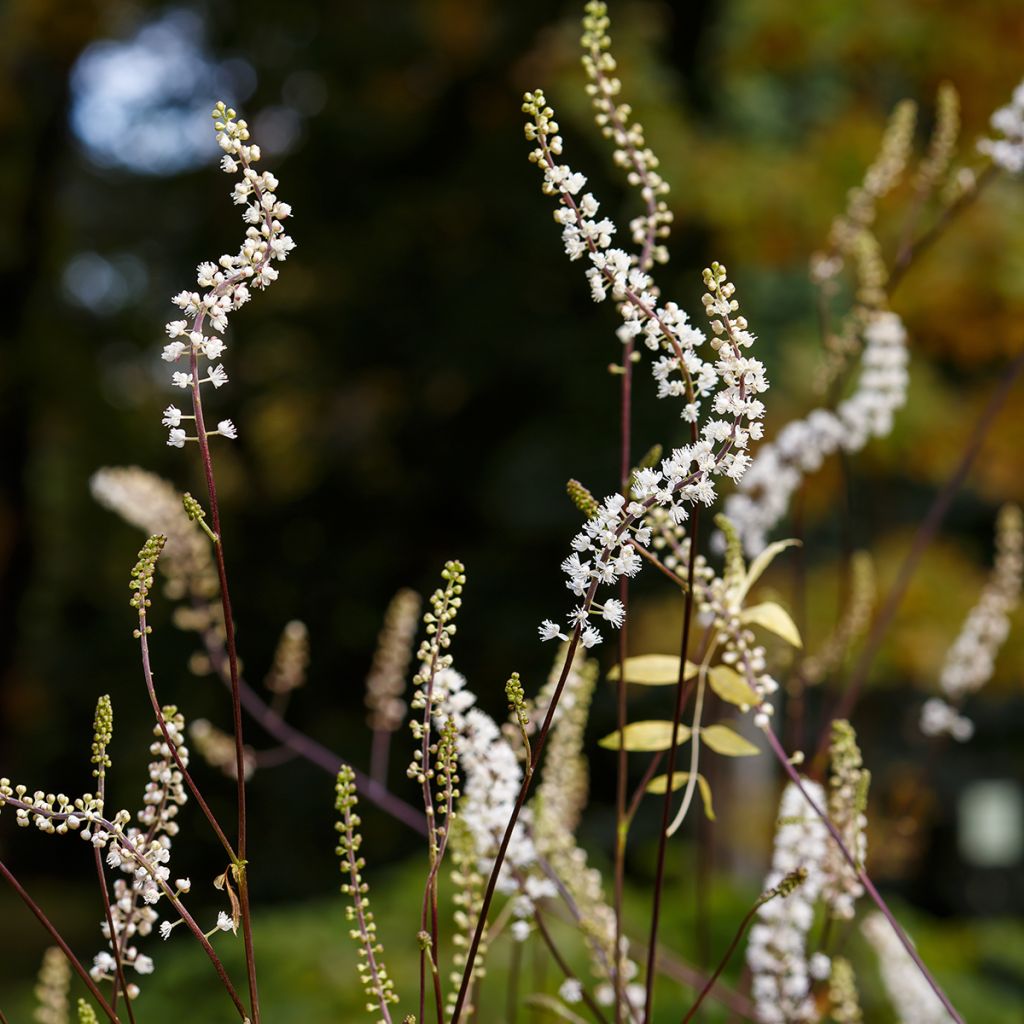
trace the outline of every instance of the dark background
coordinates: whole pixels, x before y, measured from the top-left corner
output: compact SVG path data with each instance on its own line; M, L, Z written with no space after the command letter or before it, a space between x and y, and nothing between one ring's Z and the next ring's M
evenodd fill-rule
M143 465L201 494L196 452L167 449L159 412L173 397L159 352L171 294L192 285L194 264L235 249L242 228L220 172L207 109L221 96L248 118L294 215L295 250L274 287L233 317L226 363L232 382L211 399L215 414L234 418L242 437L215 450L240 648L251 680L263 678L283 623L297 617L309 625L314 663L290 717L359 766L369 758L361 690L382 611L400 585L430 592L445 558L461 557L470 574L455 657L492 709L512 668L536 689L552 653L534 641L537 621L562 614L565 596L558 565L578 519L563 490L572 475L604 494L616 487L618 380L606 371L618 354L613 310L593 307L579 267L568 265L521 134L520 94L541 84L558 111L571 162L623 228L637 208L618 180L582 92L576 4L450 0L163 5L13 0L0 15L0 192L0 283L4 304L0 376L0 771L32 787L78 789L85 785L92 710L100 691L115 699L113 803L135 806L143 777L149 720L125 586L142 537L91 502L87 480L99 465ZM664 291L697 314L701 268L714 258L727 263L770 372L769 431L812 406L818 339L807 262L874 153L887 112L903 96L920 101L923 145L941 80L959 87L964 114L960 161L979 166L972 144L1023 73L1024 17L1018 3L789 3L736 0L710 5L620 2L610 12L623 80L672 186L673 261L658 274ZM894 302L913 339L912 394L892 439L873 445L851 465L849 537L874 552L880 578L888 580L1001 370L1024 343L1024 190L1000 180L911 273ZM856 719L876 781L878 829L903 785L914 785L925 746L914 732L917 710L985 576L997 504L1024 496L1019 457L1024 411L1018 394L998 422L898 618ZM922 829L898 855L883 831L877 871L921 909L957 922L1024 910L1022 867L977 871L956 854L956 800L971 779L1020 777L1022 642L1012 636L987 695L972 707L979 734L966 747L945 751L927 779ZM330 780L298 762L256 775L251 794L256 899L265 903L303 900L334 890ZM7 814L0 818L0 850L24 879L75 907L69 929L87 950L94 942L84 851L16 832ZM811 616L808 646L825 637L835 609L839 478L832 464L806 489L804 511ZM171 627L169 602L156 601L154 646L161 697L227 725L224 692L185 671L194 640ZM636 643L669 650L678 604L652 578L640 584ZM679 438L676 416L655 401L644 369L637 376L636 450ZM24 975L44 942L13 907L0 935ZM368 810L376 864L400 860L410 847L402 828ZM882 208L880 233L890 252L902 225L906 190ZM731 857L751 882L763 870L767 836ZM600 797L586 833L597 850L607 849L609 812ZM215 806L230 814L231 784L201 768ZM196 831L188 837L194 877L217 853ZM394 787L413 798L401 772L408 745L396 738ZM611 763L595 755L596 790L607 791ZM612 720L607 693L596 707L595 736ZM788 599L793 583L782 568L773 580ZM1019 969L1000 998L1021 997ZM647 870L643 822L635 870ZM65 880L75 860L83 888Z

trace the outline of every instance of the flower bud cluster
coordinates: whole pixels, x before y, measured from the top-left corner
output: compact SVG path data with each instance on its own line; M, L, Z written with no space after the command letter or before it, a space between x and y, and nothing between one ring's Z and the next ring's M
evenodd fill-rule
M284 261L295 244L282 225L292 212L290 205L277 199L278 179L269 171L259 173L252 166L260 160L260 148L250 142L247 122L236 120L236 112L219 101L212 112L219 145L224 152L220 167L228 174L242 174L231 193L234 204L246 207L242 217L247 226L245 239L236 255L223 254L217 263L203 262L197 268L197 283L203 292L184 290L171 299L185 317L166 324L169 341L163 352L163 359L174 364L187 357L189 372L175 371L171 379L175 387L192 390L195 415L200 385L210 383L216 390L229 381L220 359L227 347L223 339L229 316L250 299L250 288L264 289L279 277L273 261ZM199 437L188 435L181 421L196 419L172 405L165 410L162 423L169 428L168 445L180 448ZM207 436L218 435L233 439L238 435L232 420L224 419ZM208 360L207 376L199 377L199 359Z
M828 815L858 865L863 868L867 855L866 812L870 773L864 767L854 730L846 720L837 720L832 723L832 736L830 746L831 772L828 789ZM856 900L863 894L863 887L856 873L846 860L837 844L829 843L823 868L826 876L822 897L833 917L844 920L853 919Z
M590 0L585 6L582 62L589 81L586 88L594 109L596 122L604 135L614 143L613 159L616 165L625 170L629 184L639 189L647 211L630 222L631 240L642 249L638 262L642 270L649 270L654 263L667 263L669 256L663 240L669 235L672 214L662 196L668 193L669 187L657 170L660 161L646 144L643 126L632 118L632 109L629 104L619 101L621 81L616 75L617 64L609 49L610 45L607 4L598 0Z
M416 689L410 704L412 709L423 713L422 718L410 718L410 727L416 741L422 741L428 736L431 720L436 709L442 705L447 696L445 684L453 658L447 651L456 632L455 619L462 602L461 595L466 579L463 563L449 560L441 573L445 586L434 591L430 599L431 610L423 616L427 636L422 642L418 651L419 669L413 680ZM427 760L430 750L415 750L414 758L406 774L421 785L433 777L433 770Z

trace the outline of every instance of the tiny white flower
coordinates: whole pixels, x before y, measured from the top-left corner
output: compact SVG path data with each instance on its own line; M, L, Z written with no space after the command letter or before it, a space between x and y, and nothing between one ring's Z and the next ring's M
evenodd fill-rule
M153 960L148 956L140 953L136 955L135 959L132 965L139 974L152 974L154 967Z
M237 439L237 429L230 419L218 421L217 428L217 432L221 435L230 439Z
M566 637L561 632L557 624L549 620L544 620L538 629L541 641L546 641L557 638L565 641Z
M172 376L172 384L177 387L184 389L190 387L192 383L192 375L180 372L175 372Z
M559 994L563 1001L570 1004L574 1004L580 1002L582 998L582 986L579 980L575 978L566 978L559 989Z
M205 339L202 349L205 356L212 360L219 358L227 348L225 344L220 338L213 337Z
M220 911L218 915L216 928L225 932L230 931L234 931L234 924L231 915L224 911Z
M165 361L172 362L178 360L186 351L186 347L181 341L173 341L166 345L163 350L162 357Z
M511 935L516 942L525 942L531 933L531 927L528 921L519 919L513 922L510 928Z
M236 173L239 164L229 155L226 154L222 157L220 165L222 170L227 173L232 174Z
M175 880L175 887L182 893L188 893L191 888L191 883L190 879L186 877L187 878L180 878Z
M183 448L186 440L186 433L184 429L174 428L169 431L169 437L167 442L168 446L179 448Z
M165 409L162 421L162 425L169 428L177 427L181 424L182 414L181 410L172 404Z
M180 336L186 332L187 325L187 321L183 320L171 321L165 325L165 330L170 338L175 338Z
M229 381L228 375L222 364L219 364L209 371L209 379L214 388L218 389Z
M584 647L589 649L602 642L603 637L597 629L591 626L587 626L582 632L581 637L581 642Z
M604 602L602 613L603 618L617 628L621 627L625 618L625 609L623 603L619 600L615 598L610 598Z

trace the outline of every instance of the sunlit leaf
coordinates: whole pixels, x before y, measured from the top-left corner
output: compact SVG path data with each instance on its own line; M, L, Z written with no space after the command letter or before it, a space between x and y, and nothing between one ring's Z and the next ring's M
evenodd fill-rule
M672 746L673 726L671 721L651 720L628 723L623 731L623 745L626 750L638 752L651 752L667 750ZM620 746L620 732L617 730L599 741L599 745L607 749L618 750ZM680 724L678 728L678 743L684 743L690 738L691 730L687 725Z
M701 728L701 739L710 749L719 754L732 757L747 756L753 756L759 754L761 750L726 725L716 724Z
M758 625L777 635L788 643L798 648L802 647L802 641L798 629L787 611L778 604L771 602L767 602L744 609L740 616L741 622L750 625Z
M697 777L697 784L700 791L706 817L710 820L716 820L714 811L710 786L704 776L698 772ZM668 775L660 775L651 780L647 787L647 793L665 794ZM690 773L683 771L673 772L672 790L676 791L684 787L689 781Z
M678 682L680 658L676 655L649 654L626 658L623 664L625 682L651 686L674 685ZM686 670L686 679L697 674L698 667L687 661ZM608 679L614 681L619 679L619 665L617 664L608 672Z
M748 569L744 583L739 594L741 601L779 553L788 548L802 544L799 540L788 539L771 543L753 559Z
M708 677L711 688L721 699L745 709L758 703L758 698L749 685L738 672L728 665L719 665L711 668L708 673Z

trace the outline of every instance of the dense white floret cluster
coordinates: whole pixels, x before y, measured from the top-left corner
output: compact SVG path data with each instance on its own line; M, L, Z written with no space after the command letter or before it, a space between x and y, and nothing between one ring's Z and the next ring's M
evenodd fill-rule
M984 138L978 141L978 150L989 156L996 165L1011 173L1019 173L1024 170L1024 80L1015 89L1010 103L996 110L990 120L990 125L1002 138Z
M872 312L863 330L864 346L861 372L856 390L835 409L817 408L805 417L788 423L773 441L761 445L736 493L727 499L724 511L740 532L748 554L756 554L767 545L770 532L786 514L792 497L805 476L818 470L826 458L841 449L849 454L863 449L870 439L884 437L892 431L895 412L905 404L908 384L906 333L901 319L891 311Z
M760 1024L811 1024L818 1020L818 1012L811 994L813 980L806 947L808 932L814 920L814 906L826 878L822 869L829 839L825 825L809 806L797 786L791 782L782 793L771 870L765 882L765 890L775 888L791 873L804 868L806 875L801 885L787 897L769 900L758 909L756 924L750 930L746 960L752 975L751 993ZM821 786L806 780L802 784L819 807L824 806L825 796Z

